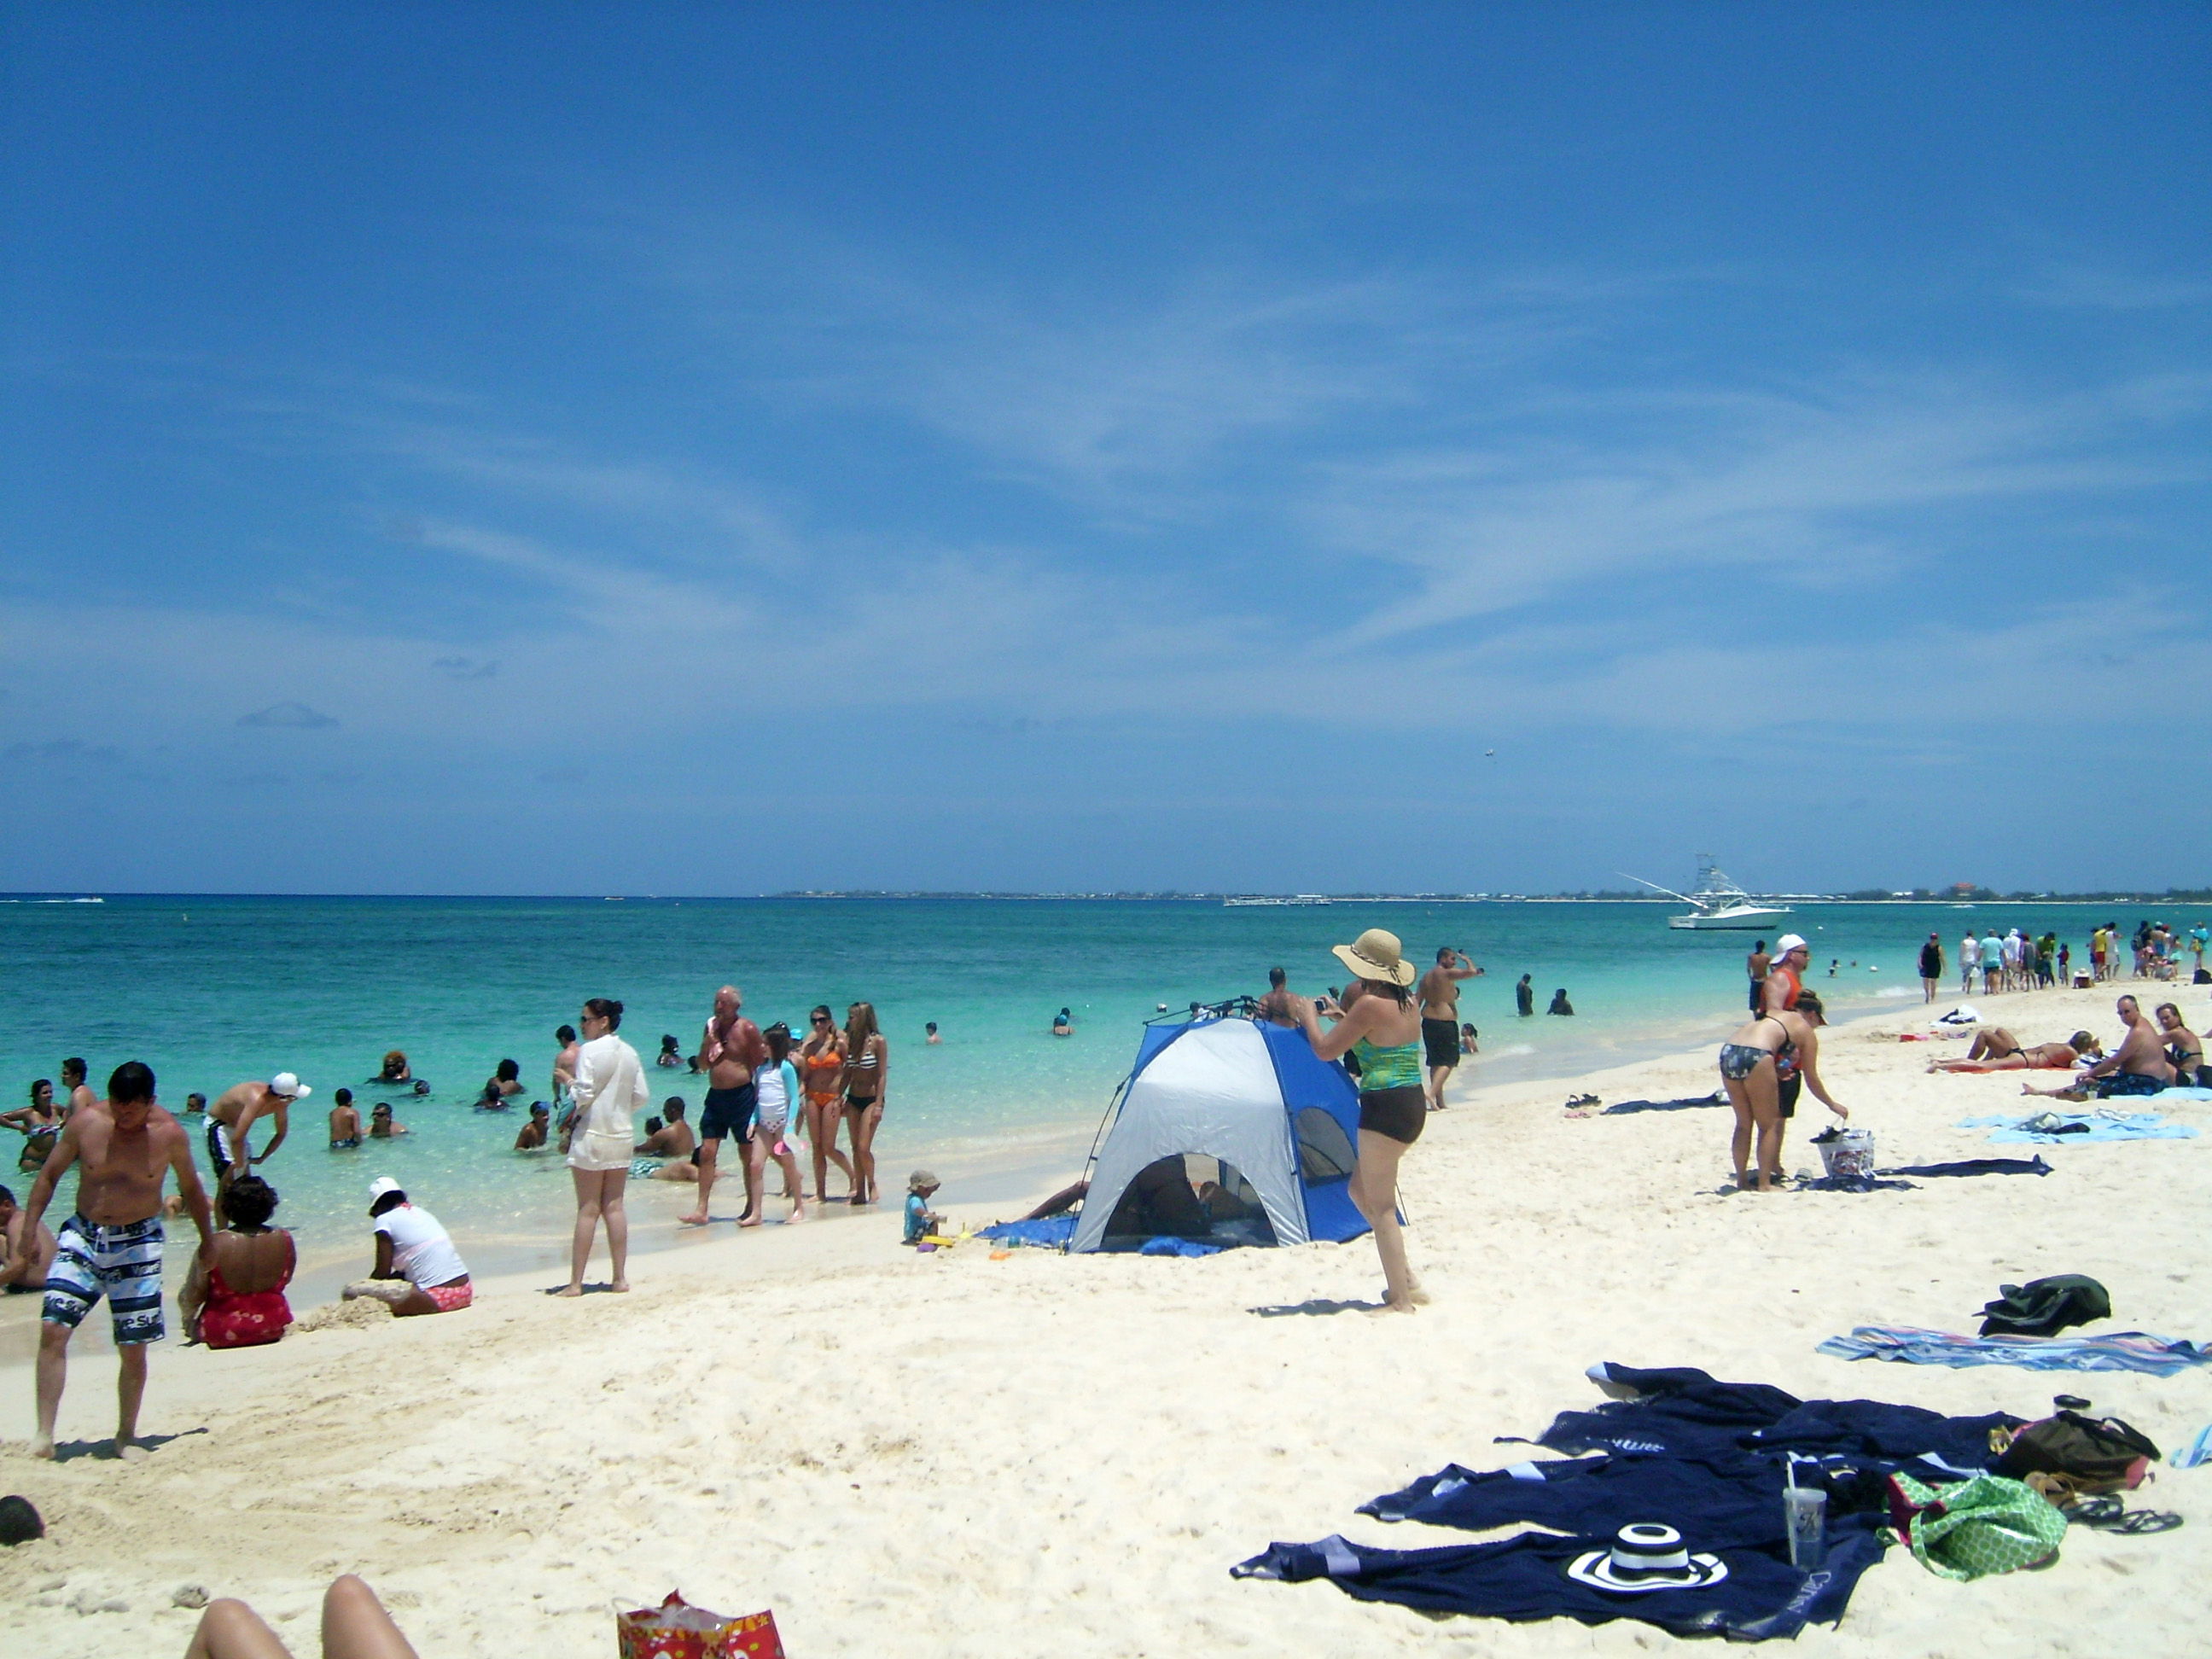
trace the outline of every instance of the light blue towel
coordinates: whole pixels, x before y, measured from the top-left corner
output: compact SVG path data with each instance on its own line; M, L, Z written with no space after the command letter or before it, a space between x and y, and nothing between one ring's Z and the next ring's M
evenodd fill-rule
M2212 1349L2185 1340L2134 1332L2043 1339L2013 1337L1978 1338L1913 1328L1860 1326L1846 1336L1832 1337L1818 1345L1818 1353L1850 1360L1867 1358L1959 1368L1990 1364L2008 1364L2041 1370L2136 1371L2166 1376L2212 1361Z
M2212 1462L2212 1424L2200 1430L2187 1444L2172 1455L2168 1465L2174 1468L2189 1468Z
M2025 1129L2020 1126L2045 1114L2032 1114L2027 1118L2002 1115L1984 1115L1961 1121L1957 1127L1992 1128L1988 1139L1994 1143L2063 1146L2069 1144L2157 1139L2197 1138L2198 1132L2195 1127L2167 1121L2154 1113L2113 1113L2057 1112L2049 1115L2066 1121L2087 1125L2087 1132L2057 1134Z

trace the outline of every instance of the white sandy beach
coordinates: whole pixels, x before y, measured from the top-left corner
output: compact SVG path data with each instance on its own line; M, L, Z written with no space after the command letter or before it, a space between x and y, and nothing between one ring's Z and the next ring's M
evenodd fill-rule
M1969 1330L2000 1283L2081 1271L2111 1287L2118 1328L2212 1339L2203 1218L2212 1206L2212 1103L2164 1107L2206 1138L2041 1149L2056 1175L1926 1181L1916 1191L1728 1196L1725 1109L1567 1118L1569 1093L1666 1100L1713 1088L1712 1048L1561 1082L1465 1090L1407 1158L1412 1254L1436 1301L1415 1317L1365 1317L1381 1279L1369 1242L1184 1260L900 1249L895 1214L714 1239L634 1261L635 1293L560 1303L537 1293L548 1277L486 1281L465 1314L298 1332L273 1350L155 1350L143 1429L163 1442L144 1462L31 1459L27 1325L9 1324L0 1490L27 1493L48 1518L48 1538L0 1554L7 1650L50 1659L181 1654L196 1615L171 1605L180 1584L247 1598L308 1655L322 1585L356 1571L382 1591L424 1656L609 1654L612 1609L683 1592L729 1613L773 1607L793 1659L927 1652L947 1656L1632 1653L1674 1641L1649 1626L1440 1620L1352 1601L1331 1587L1232 1581L1228 1568L1273 1540L1347 1536L1405 1547L1470 1536L1367 1521L1354 1506L1451 1461L1491 1468L1528 1454L1491 1443L1599 1399L1582 1373L1596 1360L1689 1366L1800 1394L2043 1416L2055 1392L2082 1393L2172 1449L2212 1418L2212 1379L1849 1364L1814 1354L1820 1339L1868 1322ZM2129 1502L2179 1510L2189 1524L2163 1536L2071 1533L2054 1568L1960 1585L1936 1578L1897 1549L1863 1580L1840 1631L1808 1630L1806 1648L1848 1655L2199 1654L2212 1541L2211 1468L2161 1474ZM1962 1042L1899 1043L1935 1012L1915 1003L1826 1034L1823 1071L1889 1165L2005 1152L1956 1121L2019 1103L2021 1076L1926 1076L1923 1066ZM2112 991L1973 1000L2031 1042L2087 1025L2114 1039ZM112 1424L112 1358L81 1357L62 1413L65 1443L105 1436ZM1806 1139L1830 1119L1808 1094L1792 1130L1787 1167L1817 1167ZM979 1224L1021 1207L967 1205L951 1167L939 1207Z

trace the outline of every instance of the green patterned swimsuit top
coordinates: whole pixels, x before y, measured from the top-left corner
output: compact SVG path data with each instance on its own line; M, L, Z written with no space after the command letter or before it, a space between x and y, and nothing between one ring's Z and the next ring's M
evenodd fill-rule
M1351 1051L1360 1065L1359 1086L1362 1093L1402 1087L1419 1087L1422 1085L1421 1066L1422 1044L1419 1039L1400 1045L1376 1047L1363 1036L1355 1042Z

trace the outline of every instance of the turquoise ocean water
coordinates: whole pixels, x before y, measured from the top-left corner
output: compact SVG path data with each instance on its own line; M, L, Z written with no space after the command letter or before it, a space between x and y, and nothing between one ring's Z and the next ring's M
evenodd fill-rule
M1217 902L1017 900L537 900L134 896L88 903L0 902L0 949L16 1013L0 1044L0 1074L11 1107L69 1054L88 1058L95 1089L123 1059L155 1067L165 1104L291 1069L316 1089L267 1175L284 1194L283 1218L308 1245L357 1243L369 1178L392 1173L481 1254L559 1237L571 1212L569 1184L557 1158L510 1151L522 1113L479 1114L469 1103L501 1057L520 1060L532 1097L546 1094L555 1029L597 994L627 1003L623 1033L649 1060L665 1031L691 1049L717 984L738 983L752 1018L802 1024L811 1004L873 1000L891 1043L891 1079L878 1149L891 1192L914 1161L936 1164L953 1200L984 1201L1071 1176L1155 1006L1264 991L1268 966L1284 964L1296 989L1312 991L1343 979L1327 948L1372 925L1392 928L1423 961L1441 944L1466 950L1488 973L1463 988L1462 1016L1480 1026L1484 1054L1462 1073L1478 1082L1563 1075L1721 1037L1741 1016L1747 934L1670 932L1666 905L1437 902L1229 908ZM2055 928L2085 963L2087 932L2109 914L2074 906L1993 905L1963 912L1942 906L1802 906L1785 924L1814 941L1815 984L1846 1014L1918 993L1914 957L1928 931L1940 929L1952 959L1965 925ZM336 1086L353 1086L366 1115L380 1055L401 1047L435 1093L398 1103L408 1138L342 1154L327 1151L324 1115ZM1535 975L1537 1017L1514 1017L1512 984L1522 971ZM660 1071L657 1091L699 1103L698 1079ZM1577 1018L1541 1014L1558 986L1569 988ZM2164 919L2187 927L2212 910L2166 906ZM1076 1016L1073 1038L1048 1034L1063 1004ZM940 1023L942 1046L921 1042L926 1020Z

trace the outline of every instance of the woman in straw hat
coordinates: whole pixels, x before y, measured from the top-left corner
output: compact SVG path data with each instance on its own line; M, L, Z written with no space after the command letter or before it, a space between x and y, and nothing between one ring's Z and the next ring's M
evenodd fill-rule
M1313 1000L1293 998L1293 1008L1320 1059L1333 1060L1351 1052L1359 1063L1361 1088L1357 1165L1349 1182L1349 1195L1372 1230L1387 1281L1382 1310L1409 1312L1429 1299L1408 1267L1396 1209L1397 1171L1405 1149L1419 1138L1428 1106L1422 1073L1423 1048L1419 1011L1409 991L1418 976L1395 934L1370 928L1352 945L1334 947L1334 953L1354 975L1326 1034L1320 1029Z

